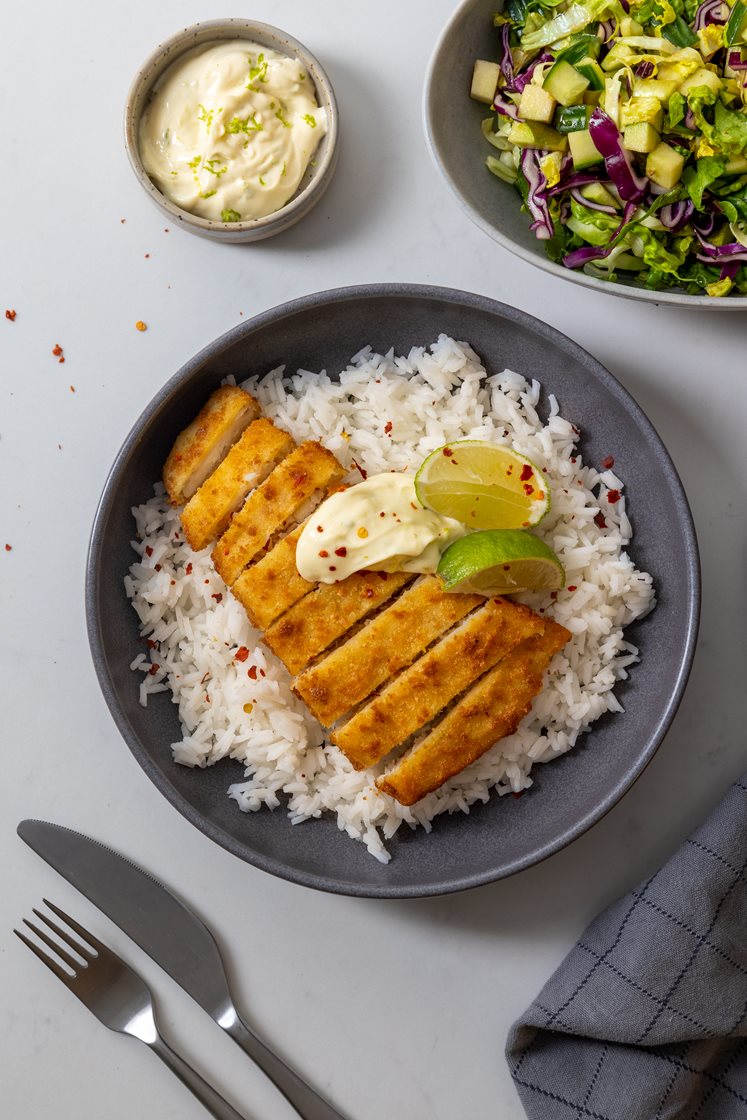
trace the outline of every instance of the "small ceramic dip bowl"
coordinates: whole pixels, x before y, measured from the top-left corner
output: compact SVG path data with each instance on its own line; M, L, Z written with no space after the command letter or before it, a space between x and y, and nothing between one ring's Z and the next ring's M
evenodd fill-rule
M262 240L288 229L308 213L323 195L333 175L337 159L338 109L332 85L318 61L302 44L283 31L264 23L240 19L227 18L197 23L179 32L157 47L140 68L130 88L126 101L124 127L126 148L132 168L146 193L172 223L200 236L228 243L241 243ZM235 40L247 40L295 59L304 66L314 84L318 104L326 113L328 127L295 193L289 201L278 210L266 216L249 220L229 222L204 218L183 209L166 197L150 178L141 160L139 135L141 119L151 99L155 85L168 68L181 56L197 47Z

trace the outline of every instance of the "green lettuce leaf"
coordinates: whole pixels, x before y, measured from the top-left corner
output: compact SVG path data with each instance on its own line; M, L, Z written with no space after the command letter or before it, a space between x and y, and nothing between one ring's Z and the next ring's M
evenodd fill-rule
M541 48L582 30L591 23L609 16L616 16L619 20L626 14L619 0L576 0L564 11L559 13L540 27L523 35L521 42L522 49L527 51Z
M683 173L683 181L690 198L697 209L702 209L704 191L723 174L727 160L721 156L709 156L697 160L695 166L686 167Z
M668 104L668 122L670 129L676 127L684 118L687 104L683 95L676 90L670 96Z

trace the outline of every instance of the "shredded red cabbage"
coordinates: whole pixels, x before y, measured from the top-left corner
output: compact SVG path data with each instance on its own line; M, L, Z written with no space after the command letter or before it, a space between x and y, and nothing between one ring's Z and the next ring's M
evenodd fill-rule
M540 160L544 154L534 149L523 149L520 161L520 166L529 188L526 202L531 215L535 219L531 226L538 239L547 240L553 236L555 231L553 222L550 216L546 191L547 181L540 165Z
M631 158L622 145L620 135L616 126L607 114L597 107L592 113L589 123L589 129L593 143L604 159L607 174L614 184L623 200L637 202L644 197L649 187L649 180L637 174L632 164Z
M664 206L659 210L657 215L664 226L671 232L677 232L683 228L688 222L694 212L694 205L690 199L687 199Z

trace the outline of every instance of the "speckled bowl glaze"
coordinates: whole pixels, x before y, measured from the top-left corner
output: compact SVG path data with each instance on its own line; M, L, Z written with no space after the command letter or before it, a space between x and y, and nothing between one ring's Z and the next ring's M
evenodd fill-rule
M123 736L141 766L170 803L207 836L252 865L297 883L337 893L373 897L409 897L442 894L486 883L530 866L574 840L615 804L652 758L676 711L688 677L697 634L700 594L697 545L687 501L672 462L651 424L624 388L590 355L557 331L520 311L480 296L443 288L387 284L342 289L310 295L262 313L208 345L170 379L138 419L114 462L95 518L87 566L87 623L93 658L105 699ZM491 373L508 367L541 381L544 393L556 393L563 415L580 426L585 460L597 464L610 453L625 484L635 535L630 551L636 563L653 574L659 600L655 611L625 632L641 649L641 661L616 690L626 712L601 718L571 752L533 771L534 786L522 799L504 797L434 821L431 835L403 827L387 845L393 858L385 867L339 830L332 816L293 827L282 808L243 815L226 793L228 785L243 778L243 765L225 759L209 770L191 769L173 763L170 744L181 738L176 707L167 693L152 696L146 709L139 705L139 678L128 666L143 648L136 615L125 595L123 581L134 556L132 507L149 499L174 439L226 376L268 372L282 365L337 374L364 345L400 353L433 341L441 331L472 343Z
M125 145L133 171L146 193L168 219L182 228L203 237L232 244L263 240L285 231L306 215L322 197L330 182L336 166L338 150L338 110L332 84L317 59L298 41L283 31L265 23L234 18L199 22L186 28L159 45L140 68L131 86L126 100L124 124ZM296 193L288 203L275 213L251 221L228 223L202 218L179 207L166 198L149 177L142 164L139 151L139 124L154 85L169 66L181 55L198 46L234 39L247 39L296 59L303 64L313 80L319 105L327 111L328 130L319 145L314 158L315 167L309 165Z
M680 290L651 291L631 283L609 283L549 261L542 243L532 233L528 216L522 212L520 200L514 188L498 179L487 170L484 160L491 150L481 134L480 124L489 110L469 97L472 69L476 58L494 59L497 51L497 34L492 23L492 15L503 7L503 0L462 0L439 39L429 65L424 88L424 117L426 136L434 159L463 209L482 230L519 257L553 275L595 291L654 304L721 311L747 310L747 296L714 298L703 295L690 295Z

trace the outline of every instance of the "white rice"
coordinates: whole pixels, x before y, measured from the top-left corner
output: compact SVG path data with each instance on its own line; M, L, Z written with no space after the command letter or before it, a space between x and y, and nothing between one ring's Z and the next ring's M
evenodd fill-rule
M340 828L384 863L390 858L384 843L404 824L429 830L434 817L488 800L491 793L519 793L532 785L531 768L571 749L582 732L604 713L624 710L613 691L639 653L623 636L623 628L651 610L656 600L650 575L637 570L625 550L632 535L623 497L610 504L607 491L623 489L615 473L584 466L575 448L579 430L561 416L553 396L544 423L537 411L541 385L508 370L489 377L471 347L442 335L430 348L415 348L405 357L362 350L336 380L302 370L287 378L281 369L242 384L261 401L265 413L299 440L317 438L353 470L357 463L366 473L417 467L428 452L449 441L467 437L509 444L543 468L552 493L552 509L536 530L556 552L565 567L567 588L556 595L525 594L521 600L565 625L574 636L552 663L544 687L519 729L434 793L407 809L377 791L374 781L384 766L358 773L335 747L324 743L322 730L291 691L287 670L259 641L260 637L212 567L208 550L194 554L182 538L178 512L168 506L160 483L152 500L133 510L138 534L132 545L138 557L124 583L150 645L130 666L141 673L140 703L156 692L169 691L179 710L183 739L171 745L176 763L206 767L227 756L243 763L245 780L232 784L227 792L244 812L284 805L293 824L332 812Z

